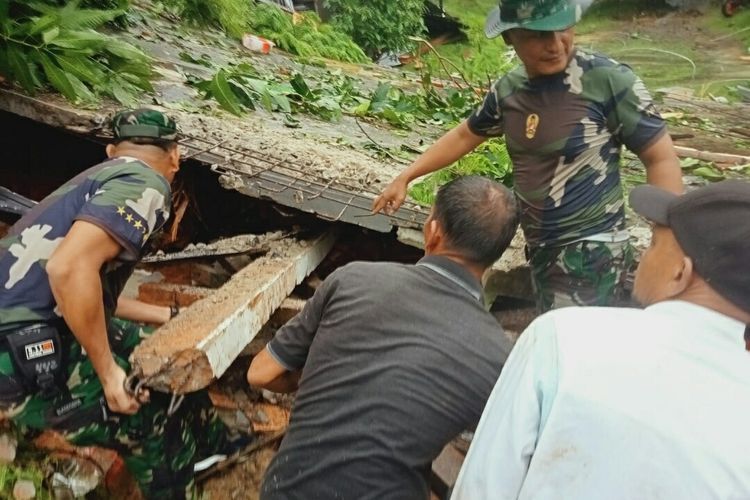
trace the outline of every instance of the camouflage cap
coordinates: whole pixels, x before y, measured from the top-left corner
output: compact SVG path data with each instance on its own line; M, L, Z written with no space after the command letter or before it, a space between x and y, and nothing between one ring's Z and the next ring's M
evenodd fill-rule
M493 38L510 29L517 28L522 28L539 31L559 31L569 28L577 23L580 19L586 6L592 2L585 0L500 0L499 5L490 12L485 25L485 35L489 38Z
M170 118L161 112L156 110L145 108L132 110L125 110L118 113L112 118L112 128L115 137L120 139L135 138L149 138L176 141L178 130L175 122Z

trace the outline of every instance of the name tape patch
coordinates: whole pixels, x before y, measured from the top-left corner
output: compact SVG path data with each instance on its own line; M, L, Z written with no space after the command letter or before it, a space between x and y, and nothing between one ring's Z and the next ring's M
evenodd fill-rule
M54 342L50 339L51 340L47 340L26 345L25 348L26 359L30 360L56 353L55 352Z

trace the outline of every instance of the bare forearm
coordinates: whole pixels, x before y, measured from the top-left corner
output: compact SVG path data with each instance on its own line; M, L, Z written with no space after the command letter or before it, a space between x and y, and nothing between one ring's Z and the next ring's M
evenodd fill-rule
M684 189L682 178L682 171L678 160L675 156L674 160L670 159L660 161L652 164L647 167L647 183L675 193L682 193Z
M673 144L670 135L665 132L657 141L639 154L639 157L646 167L647 177L647 183L680 195L684 190L682 179L682 171L679 159L675 153Z
M261 387L272 392L279 393L290 393L297 390L299 381L301 375L301 371L296 371L292 372L287 372L268 382Z
M100 380L104 386L115 364L108 341L104 310L102 299L102 289L99 274L88 269L66 269L48 268L50 285L59 310L68 326L77 340L85 350Z
M165 306L158 306L150 304L133 299L121 296L118 300L117 308L114 314L119 318L146 323L159 325L169 321L171 314L170 308Z
M470 152L488 138L479 136L470 131L466 122L464 122L445 134L398 176L408 183L418 178L438 170L451 164Z

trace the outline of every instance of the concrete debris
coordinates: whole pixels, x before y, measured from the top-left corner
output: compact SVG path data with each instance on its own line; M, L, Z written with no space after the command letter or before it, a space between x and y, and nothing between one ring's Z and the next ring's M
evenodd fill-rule
M17 447L17 440L12 434L7 433L0 435L0 464L10 464L15 460Z
M197 301L139 345L130 358L134 372L147 381L148 386L157 390L182 394L205 388L213 380L221 376L243 349L257 334L273 313L291 293L318 265L332 248L335 238L331 232L310 241L281 240L274 251L258 259L234 275L226 284L209 296Z
M152 255L147 256L141 261L144 263L149 263L206 257L212 257L251 252L261 253L267 251L272 242L282 239L285 235L281 232L276 232L263 235L249 234L233 236L229 238L221 239L211 243L192 243L188 245L180 252L169 253L165 253L161 250Z
M14 485L13 490L13 498L16 500L30 500L35 498L36 492L35 487L33 482L29 480L22 480L18 479Z

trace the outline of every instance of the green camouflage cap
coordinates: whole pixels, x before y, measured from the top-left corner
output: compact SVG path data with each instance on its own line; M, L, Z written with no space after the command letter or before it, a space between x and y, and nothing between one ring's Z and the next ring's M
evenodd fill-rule
M166 140L177 140L177 127L175 122L170 118L161 112L156 110L145 108L122 111L116 114L112 120L112 128L115 137L120 139L135 138L150 138Z
M583 14L584 8L591 1L581 0L500 0L499 5L490 12L485 25L485 35L489 38L493 38L512 28L521 28L539 31L559 31L569 28L577 23Z

